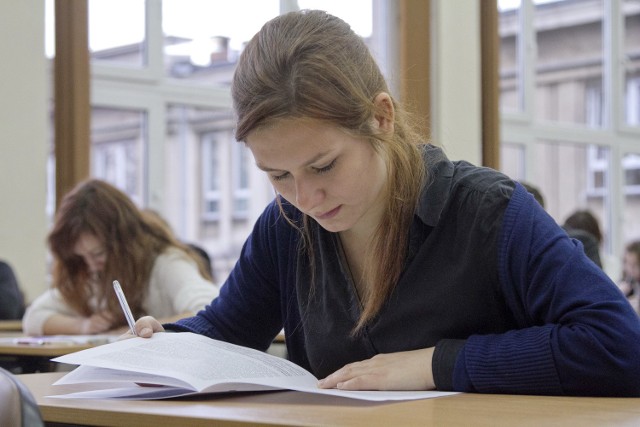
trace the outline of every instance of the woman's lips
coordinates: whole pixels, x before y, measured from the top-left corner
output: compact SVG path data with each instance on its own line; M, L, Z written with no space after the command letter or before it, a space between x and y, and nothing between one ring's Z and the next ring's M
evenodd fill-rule
M339 206L329 211L322 214L315 216L319 220L325 220L330 219L336 216L339 212L341 208L341 206Z

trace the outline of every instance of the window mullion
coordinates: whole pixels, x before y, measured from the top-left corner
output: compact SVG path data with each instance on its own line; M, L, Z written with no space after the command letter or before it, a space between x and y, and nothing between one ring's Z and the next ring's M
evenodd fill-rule
M612 0L604 2L603 36L604 42L603 92L604 90L604 127L609 127L614 131L618 131L622 125L623 81L623 71L621 54L622 48L621 44L623 39L624 29L624 21L620 4L620 0Z
M146 0L145 8L146 12L146 50L147 66L149 74L157 81L163 80L164 76L164 56L163 52L164 44L164 39L162 25L162 4L161 0Z
M534 16L535 10L532 0L523 0L521 4L519 20L520 30L519 47L520 57L519 57L521 97L521 105L524 121L529 124L531 130L535 126L534 119L535 97L535 77L537 48L534 24ZM525 179L531 182L536 182L535 171L535 139L531 134L524 140L525 158Z
M623 124L624 118L623 109L624 95L623 87L624 77L624 68L622 62L622 43L624 39L624 17L622 13L621 0L604 1L604 20L603 31L605 51L603 72L604 76L604 125L610 129L614 137L606 141L610 146L610 169L608 187L610 214L606 226L610 233L609 246L604 249L609 253L616 252L612 249L623 247L624 239L621 225L624 221L625 189L623 159L624 154L616 138Z
M519 71L521 91L521 105L524 116L531 124L534 120L535 96L536 62L537 50L536 35L534 25L534 19L535 9L532 0L523 0L521 5L520 14L520 27L519 50L520 54L519 63L520 71Z

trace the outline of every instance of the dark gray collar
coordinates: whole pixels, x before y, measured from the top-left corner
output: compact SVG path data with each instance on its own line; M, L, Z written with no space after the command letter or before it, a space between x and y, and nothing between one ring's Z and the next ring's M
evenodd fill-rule
M416 213L419 218L428 226L435 227L439 220L450 193L454 171L454 164L447 158L442 149L431 144L423 145L423 157L425 162L427 173L426 185L422 191Z

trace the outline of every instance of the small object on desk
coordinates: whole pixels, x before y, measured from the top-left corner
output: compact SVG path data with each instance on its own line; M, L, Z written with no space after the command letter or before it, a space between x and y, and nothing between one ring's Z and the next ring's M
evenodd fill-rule
M82 345L95 346L105 344L116 340L116 335L53 335L51 336L23 336L12 339L15 344L36 346L53 345L71 345L75 346Z
M68 345L75 345L74 341L65 339L51 339L51 337L20 337L13 340L16 344L23 345L40 346L49 344Z
M132 334L137 335L135 328L135 320L121 287L120 283L116 280L113 281L113 286L126 319L130 328Z

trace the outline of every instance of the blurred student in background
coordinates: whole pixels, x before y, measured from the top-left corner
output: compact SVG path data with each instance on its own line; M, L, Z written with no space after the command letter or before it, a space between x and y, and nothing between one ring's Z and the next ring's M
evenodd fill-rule
M580 209L575 211L566 218L563 227L573 237L579 238L577 233L588 233L595 238L597 245L596 249L600 252L598 254L601 264L601 266L612 280L618 280L621 274L620 259L612 255L603 250L604 240L604 236L601 230L600 222L593 212L587 209ZM585 243L585 250L587 250L587 246Z
M0 320L14 320L21 319L24 312L24 298L13 270L9 264L3 261L0 261Z
M194 243L190 243L185 242L186 246L188 246L190 250L200 257L206 269L210 274L212 281L216 282L215 271L213 265L213 261L209 253L202 247ZM166 228L169 233L174 234L172 227L169 223L160 213L153 209L145 208L141 210L143 215L150 221L154 222Z
M598 226L597 236L582 228L567 227L566 221L562 227L569 236L578 240L582 243L584 251L588 258L592 260L597 265L602 268L599 245L600 245L599 239L602 238ZM545 208L545 203L544 198L537 187L529 183L521 181L521 183L529 193L533 195L534 199L539 203L541 207Z
M28 308L23 319L24 332L31 335L50 334L95 334L123 328L126 322L112 286L114 279L119 281L135 316L151 315L170 320L194 314L218 295L218 289L211 280L211 274L200 258L187 246L179 242L169 229L143 215L127 195L106 182L92 179L80 184L65 196L56 214L53 228L47 239L53 258L53 287L37 298Z
M577 210L567 217L563 225L563 228L573 230L582 230L589 233L596 238L598 244L602 244L603 237L598 220L592 212L588 210L583 209L581 210Z
M619 285L624 294L630 301L637 313L640 313L640 240L630 242L625 248L625 251L623 257L623 270L622 279Z

